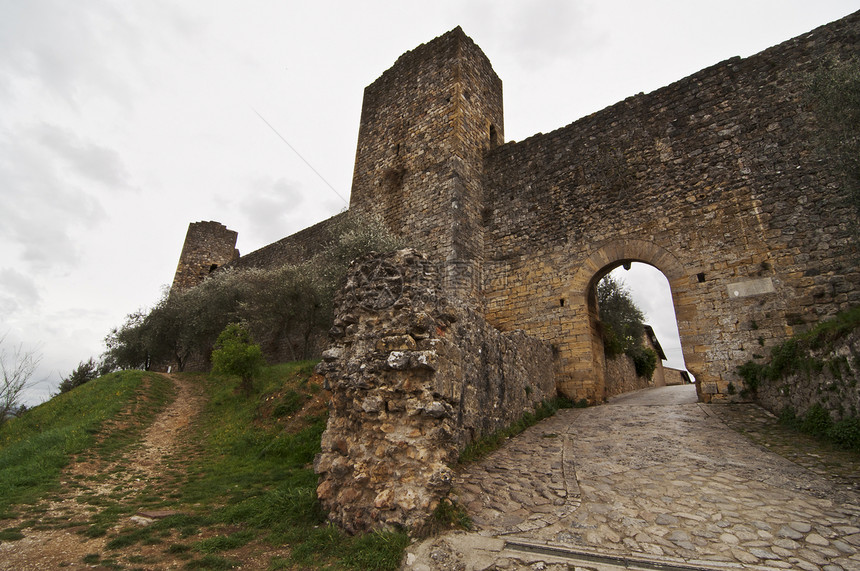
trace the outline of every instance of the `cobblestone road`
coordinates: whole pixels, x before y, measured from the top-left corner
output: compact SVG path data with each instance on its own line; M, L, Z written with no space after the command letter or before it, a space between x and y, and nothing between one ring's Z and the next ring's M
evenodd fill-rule
M407 560L413 569L465 569L568 568L568 563L540 554L559 553L603 556L606 565L577 563L577 569L612 569L611 560L630 568L658 564L678 568L776 568L832 571L860 569L860 495L854 482L844 476L856 473L856 465L831 478L773 453L727 427L721 417L733 407L696 404L693 386L645 390L620 397L606 405L584 409L565 410L509 441L506 446L461 473L457 483L458 500L471 514L478 534L450 534L413 548ZM743 404L744 414L773 422L761 408ZM531 550L527 558L514 550Z

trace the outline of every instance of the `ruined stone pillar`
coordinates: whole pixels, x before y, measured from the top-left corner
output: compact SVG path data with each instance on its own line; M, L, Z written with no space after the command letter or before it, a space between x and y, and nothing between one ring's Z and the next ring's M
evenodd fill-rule
M345 287L338 293L331 344L318 368L332 393L329 418L315 469L320 476L318 495L331 520L351 533L397 525L418 531L451 487L452 468L462 448L474 439L508 425L542 401L555 395L551 347L519 331L500 333L472 309L447 295L439 265L414 250L408 249L386 255L370 255L354 262Z

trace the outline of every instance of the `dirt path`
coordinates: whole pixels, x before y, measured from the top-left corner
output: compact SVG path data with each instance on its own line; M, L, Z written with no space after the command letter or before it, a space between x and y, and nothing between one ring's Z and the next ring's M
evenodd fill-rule
M21 532L26 536L19 541L0 543L0 569L13 569L23 571L66 569L90 569L94 566L82 562L85 556L102 552L106 542L105 537L89 538L81 534L96 511L93 506L133 497L163 475L165 459L188 433L189 425L204 406L203 389L189 381L168 374L177 391L176 399L162 411L145 431L139 443L114 461L106 462L96 459L72 463L60 479L63 489L54 500L42 505L44 509L35 519L30 513L22 517L16 525L28 524Z

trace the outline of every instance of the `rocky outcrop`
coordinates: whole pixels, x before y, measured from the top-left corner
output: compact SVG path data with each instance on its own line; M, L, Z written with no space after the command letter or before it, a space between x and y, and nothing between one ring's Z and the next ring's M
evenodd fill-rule
M354 262L346 285L338 295L331 344L318 368L332 393L329 420L315 468L320 477L318 495L331 520L351 532L396 525L419 530L451 486L453 465L464 445L513 422L540 402L555 395L551 347L518 331L502 333L489 326L480 314L447 298L438 266L415 250L403 250L386 255L371 255Z

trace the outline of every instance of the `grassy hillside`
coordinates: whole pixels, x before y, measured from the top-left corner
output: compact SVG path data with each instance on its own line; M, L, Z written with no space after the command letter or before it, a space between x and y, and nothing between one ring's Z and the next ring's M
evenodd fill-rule
M203 398L195 417L154 469L148 470L122 461L134 456L141 432L172 395L171 382L163 376L134 373L115 374L92 382L39 407L0 431L0 478L3 482L4 519L16 513L20 517L0 523L5 532L0 541L10 541L39 529L68 527L83 538L101 538L102 543L77 561L114 569L160 568L229 569L241 564L249 568L278 569L396 569L409 538L403 533L379 533L350 538L326 523L315 494L317 479L311 468L325 424L327 396L321 388L321 378L312 375L313 361L267 367L249 396L239 390L239 379L215 375L181 374L176 379L192 386ZM21 483L7 487L7 474L29 472L15 466L29 456L39 457L46 441L65 441L56 468L29 488ZM74 502L85 505L84 513L64 522L41 515L47 504L72 493L60 481L74 481ZM95 474L80 479L61 469L74 456L102 466ZM123 412L135 407L143 413L133 429L105 434L107 425L122 425ZM133 515L158 510L160 516L147 526L133 522ZM79 421L74 409L100 411L89 421Z
M171 384L166 378L137 371L129 371L111 374L84 385L75 390L58 396L0 427L0 519L10 518L18 511L13 504L31 504L50 491L58 489L60 472L76 456L90 454L107 455L133 441L173 394ZM120 430L118 423L126 417L130 411L135 411L134 422L126 422Z

